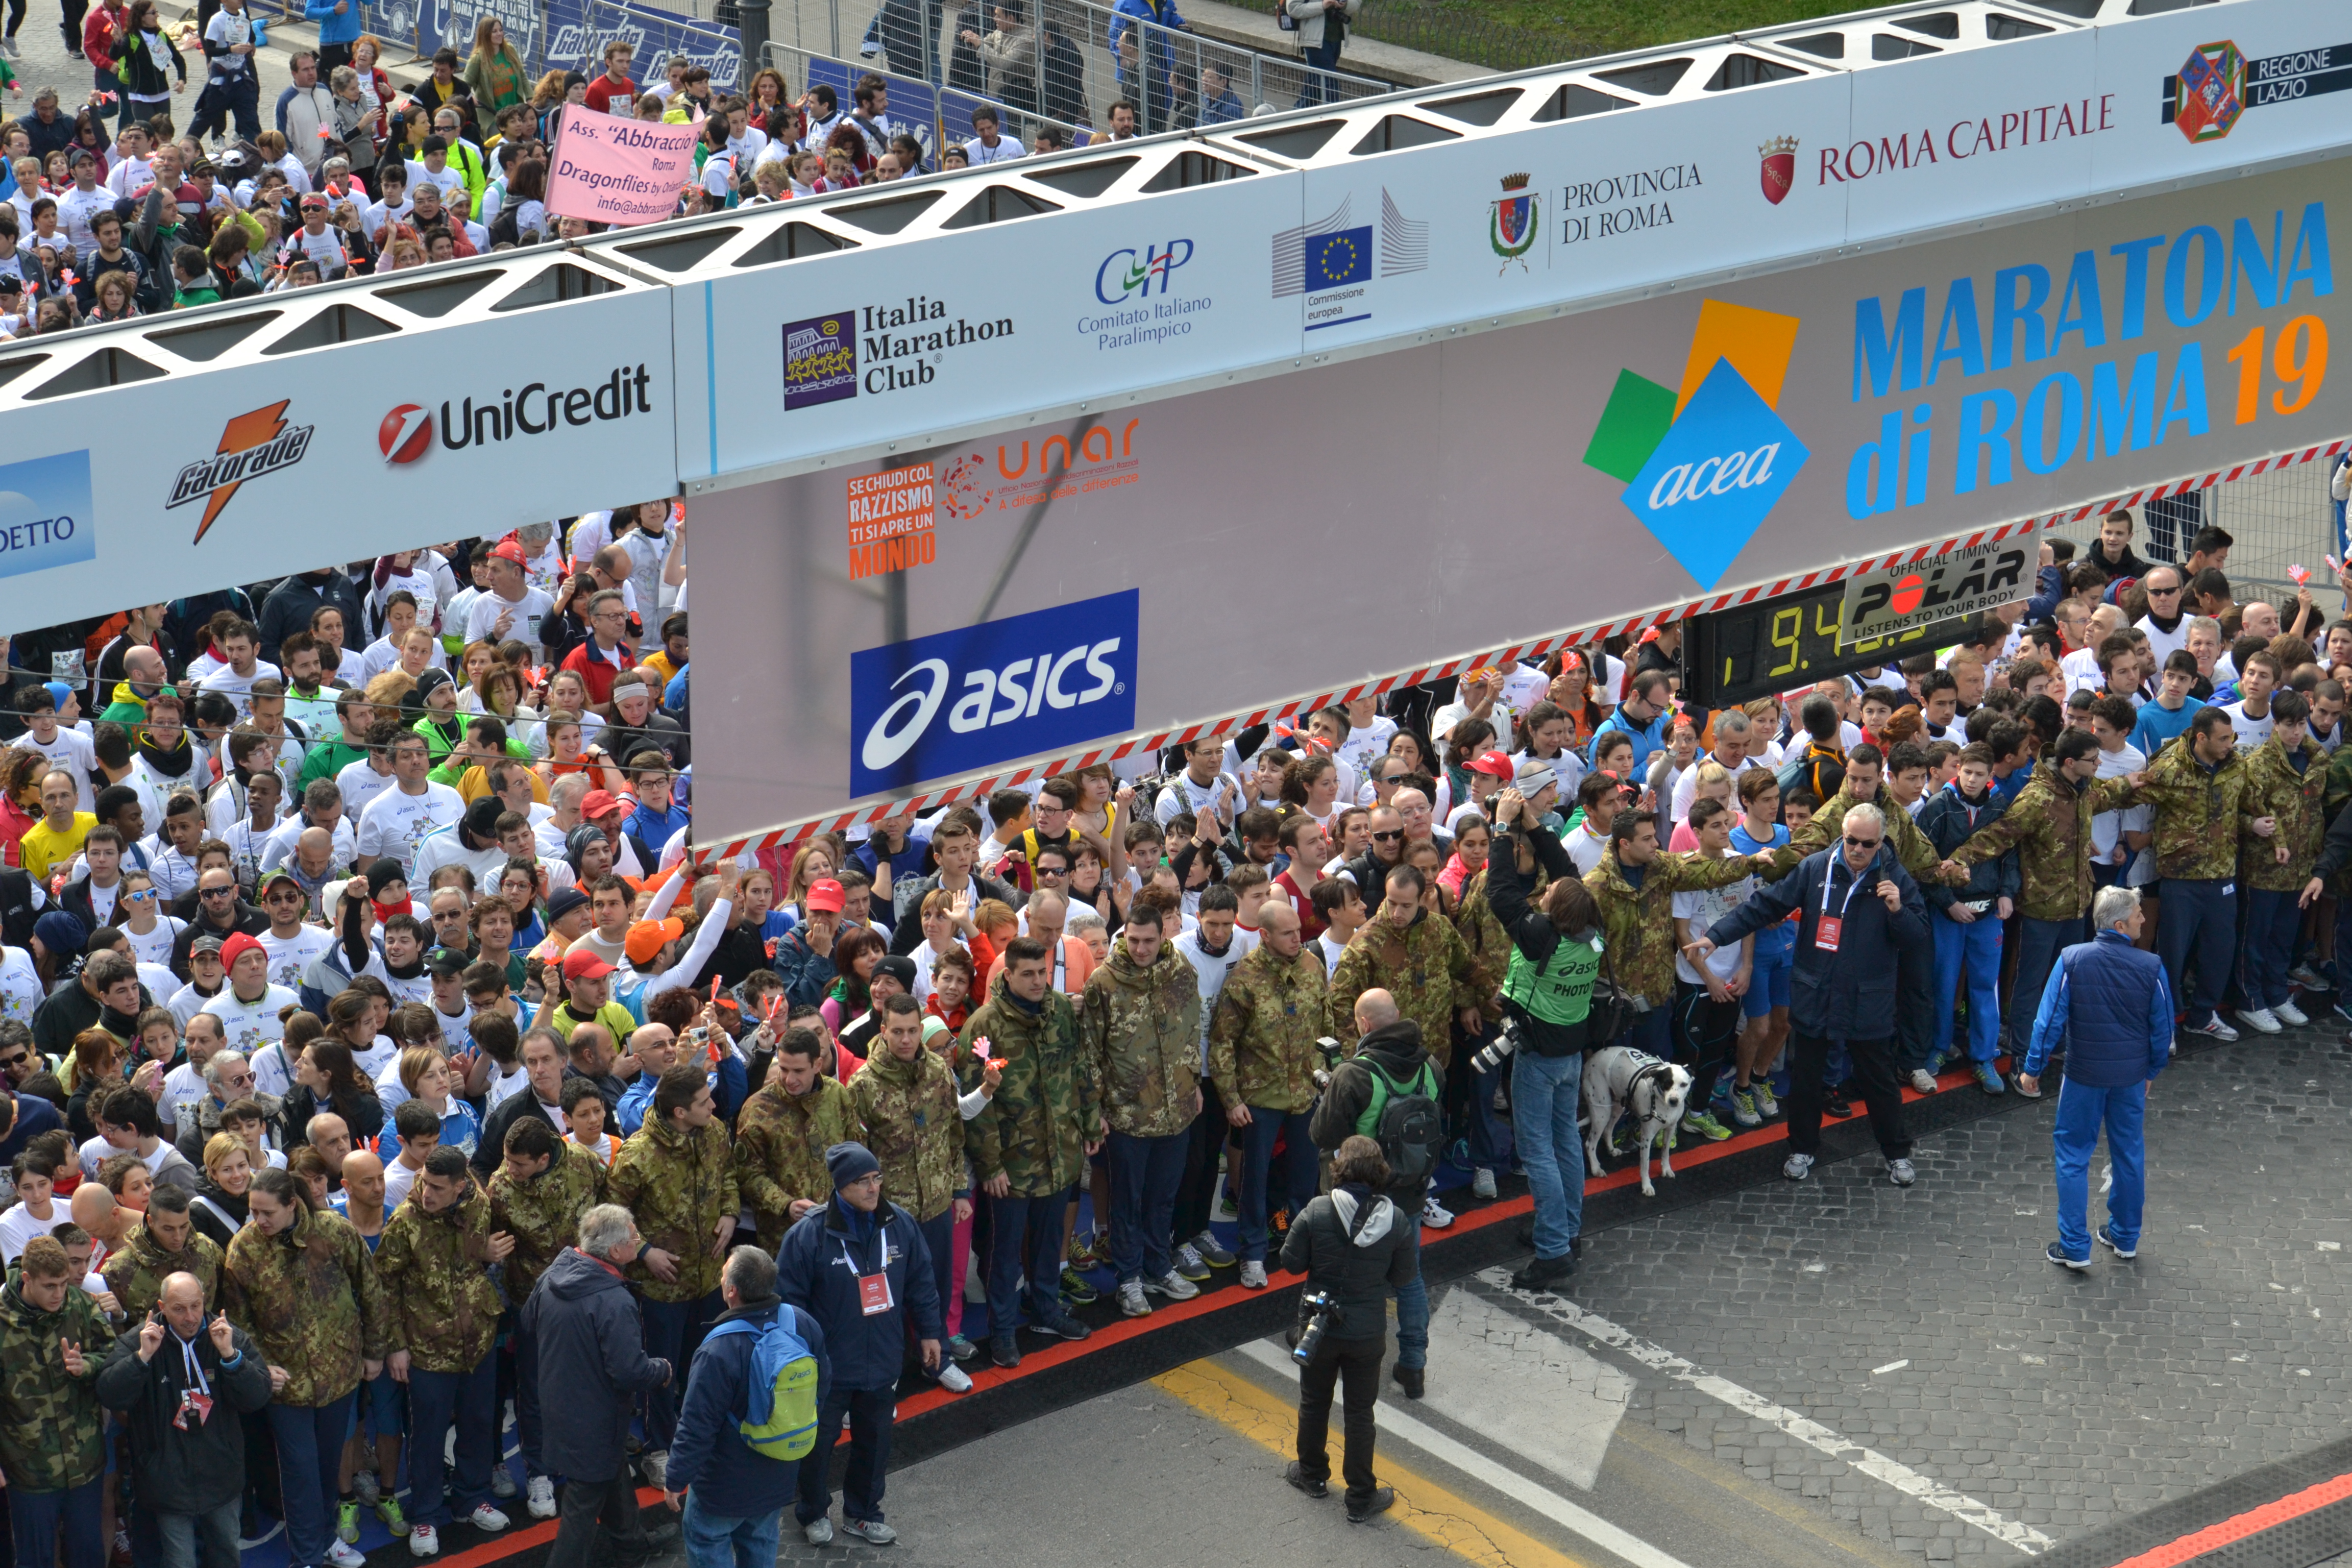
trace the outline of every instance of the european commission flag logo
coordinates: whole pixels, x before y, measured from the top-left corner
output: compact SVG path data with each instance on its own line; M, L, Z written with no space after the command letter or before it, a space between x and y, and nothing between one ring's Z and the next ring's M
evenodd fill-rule
M1366 281L1372 276L1372 227L1367 226L1309 237L1307 243L1307 286L1308 292Z

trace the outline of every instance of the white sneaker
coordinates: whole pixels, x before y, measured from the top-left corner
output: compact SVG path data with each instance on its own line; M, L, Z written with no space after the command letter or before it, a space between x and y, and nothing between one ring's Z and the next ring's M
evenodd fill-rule
M518 1495L519 1489L511 1475L503 1464L493 1468L491 1474L491 1487L494 1496L501 1500L511 1499Z
M1938 1085L1935 1077L1923 1067L1911 1071L1908 1080L1911 1088L1922 1095L1931 1095L1937 1091Z
M1239 1281L1243 1288L1250 1289L1263 1289L1267 1288L1268 1282L1266 1267L1263 1261L1245 1260L1241 1263Z
M1801 1182L1807 1179L1815 1163L1815 1156L1803 1153L1791 1153L1784 1163L1783 1174L1786 1179L1794 1182Z
M1489 1168L1480 1167L1475 1169L1472 1188L1474 1197L1481 1201L1494 1201L1497 1195L1497 1188L1494 1172Z
M1158 1279L1146 1278L1140 1281L1142 1289L1148 1292L1167 1296L1172 1300L1182 1300L1196 1298L1200 1293L1198 1286L1172 1268Z
M641 1472L646 1485L658 1489L665 1488L667 1449L649 1451L642 1456L640 1462Z
M352 1546L338 1540L331 1542L327 1561L334 1568L366 1568L366 1557Z
M1440 1229L1449 1227L1454 1221L1455 1215L1441 1205L1432 1194L1425 1196L1423 1209L1421 1215L1421 1223L1427 1227Z
M818 1546L829 1544L833 1541L835 1532L830 1518L822 1516L817 1520L803 1525L803 1535L808 1543Z
M937 1381L940 1386L952 1393L961 1394L970 1391L974 1384L969 1374L952 1362L943 1358Z
M1118 1288L1118 1302L1122 1314L1132 1319L1150 1315L1153 1310L1145 1299L1143 1283L1139 1279L1122 1281Z
M534 1519L551 1519L557 1517L558 1508L551 1478L544 1476L533 1476L529 1482L527 1499L528 1513Z
M2276 1035L2282 1031L2282 1022L2267 1008L2240 1008L2235 1016L2240 1023L2265 1035Z
M486 1500L478 1504L466 1518L466 1521L478 1531L488 1533L495 1533L508 1530L510 1521L508 1515Z
M2307 1025L2310 1020L2293 1002L2282 1004L2270 1011L2285 1026L2300 1027Z
M422 1559L439 1555L440 1546L436 1527L425 1524L414 1524L407 1540L412 1557Z
M2205 1036L2225 1043L2235 1042L2240 1037L2237 1030L2222 1020L2217 1011L2205 1025L2195 1027L2188 1032Z

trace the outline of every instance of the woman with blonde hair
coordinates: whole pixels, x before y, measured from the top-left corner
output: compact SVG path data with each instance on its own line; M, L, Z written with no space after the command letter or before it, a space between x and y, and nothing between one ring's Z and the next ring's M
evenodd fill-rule
M189 1211L195 1228L225 1250L249 1218L248 1201L253 1173L250 1150L244 1140L232 1131L217 1131L204 1144L203 1173L192 1199Z

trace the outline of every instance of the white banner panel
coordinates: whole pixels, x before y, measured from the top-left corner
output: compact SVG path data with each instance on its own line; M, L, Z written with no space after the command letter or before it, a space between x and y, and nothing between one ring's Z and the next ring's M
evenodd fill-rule
M2200 6L2097 28L2100 90L2123 109L2126 135L2097 137L2093 147L2095 184L2111 190L2158 178L2207 174L2249 162L2343 144L2352 115L2352 100L2338 95L2352 88L2352 8L2336 0L2244 0L2238 4Z

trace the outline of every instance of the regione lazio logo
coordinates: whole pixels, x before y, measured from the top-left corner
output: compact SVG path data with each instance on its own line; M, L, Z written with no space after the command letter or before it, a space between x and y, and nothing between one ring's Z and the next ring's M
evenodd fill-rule
M2190 54L2176 79L2171 112L2174 122L2191 143L2226 138L2245 110L2247 61L2232 41L2203 45Z
M1731 565L1802 467L1810 453L1775 410L1801 320L1706 299L1702 303L1678 391L1622 369L1583 458L1584 464L1627 482L1621 500L1702 587L1712 587Z
M903 787L1122 732L1134 725L1140 592L1133 589L852 653L850 788L856 796Z
M1522 172L1501 177L1502 195L1491 204L1489 245L1504 264L1497 273L1506 272L1510 262L1517 261L1526 270L1525 255L1534 246L1539 227L1539 196L1528 189L1531 176Z
M1796 153L1800 144L1796 137L1783 136L1771 139L1759 146L1761 191L1768 202L1776 206L1781 203L1792 188Z

